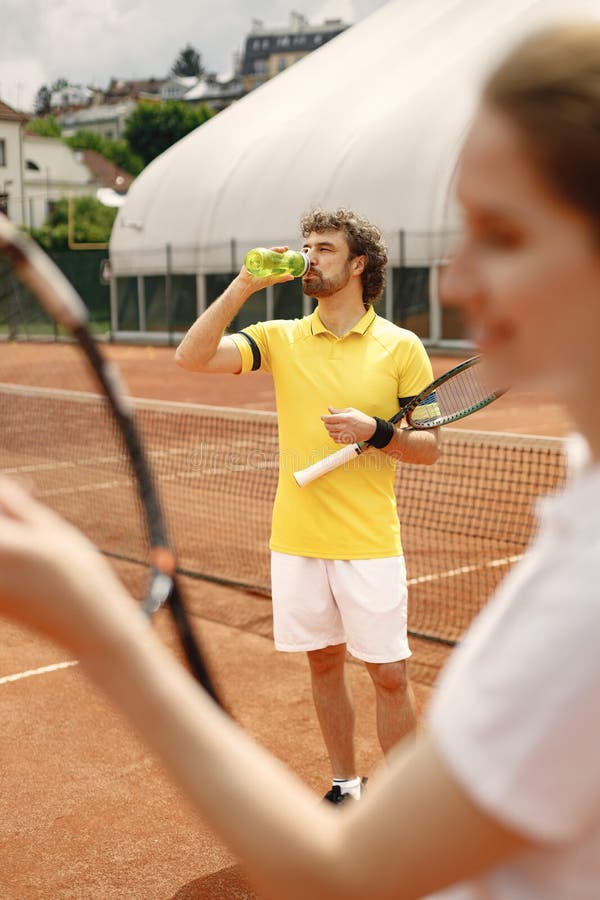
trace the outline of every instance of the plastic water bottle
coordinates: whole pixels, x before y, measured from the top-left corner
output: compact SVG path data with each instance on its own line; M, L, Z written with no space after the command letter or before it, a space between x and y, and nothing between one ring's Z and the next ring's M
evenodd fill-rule
M257 277L265 277L275 275L291 274L295 277L300 277L306 272L310 264L308 251L290 251L280 252L264 248L254 248L247 253L244 263L248 272Z

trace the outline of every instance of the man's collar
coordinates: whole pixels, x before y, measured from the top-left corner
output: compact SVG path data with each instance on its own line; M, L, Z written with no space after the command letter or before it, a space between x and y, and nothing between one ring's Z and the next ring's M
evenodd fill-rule
M363 315L347 333L354 332L364 335L375 319L376 315L375 311L371 305ZM322 322L318 314L318 309L317 307L309 317L311 334L316 334L324 332L330 332Z

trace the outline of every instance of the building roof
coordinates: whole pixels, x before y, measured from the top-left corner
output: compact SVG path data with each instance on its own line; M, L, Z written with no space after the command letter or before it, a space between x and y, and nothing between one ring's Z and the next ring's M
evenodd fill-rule
M124 80L112 78L105 94L108 102L114 102L128 98L134 99L138 97L142 94L159 95L161 87L167 79L163 78L153 78L137 80Z
M80 150L82 161L92 175L95 181L104 186L116 189L116 184L121 192L126 191L134 181L134 177L98 152L91 149Z
M236 79L226 82L221 82L216 79L200 79L193 87L184 94L183 99L187 101L205 100L206 101L224 99L236 99L242 96L244 92L243 86L240 81Z
M23 122L28 120L30 117L14 109L7 104L0 100L0 120L5 121Z
M287 26L273 26L265 25L264 21L256 18L252 18L252 26L250 34L282 34L301 31L307 32L346 28L351 23L344 23L342 19L338 17L325 19L323 23L315 24L310 22L304 14L296 11L290 11L289 22Z

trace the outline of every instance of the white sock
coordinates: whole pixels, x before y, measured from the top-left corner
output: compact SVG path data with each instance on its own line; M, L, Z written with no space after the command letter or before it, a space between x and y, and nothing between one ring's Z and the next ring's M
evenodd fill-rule
M342 794L349 794L356 799L360 799L361 789L361 780L358 776L352 779L333 779L333 786L338 785Z

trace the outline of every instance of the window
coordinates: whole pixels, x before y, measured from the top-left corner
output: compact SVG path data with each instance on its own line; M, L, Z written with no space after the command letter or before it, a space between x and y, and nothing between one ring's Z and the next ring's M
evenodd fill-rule
M36 171L40 171L40 168L38 164L34 161L28 158L25 162L25 168L28 170Z
M193 323L196 317L196 277L174 274L169 277L163 276L144 276L144 288L146 328L149 331L167 332L178 331L186 331Z
M0 139L0 166L7 166L6 157L6 142L4 139Z
M424 267L417 268L402 267L393 269L393 322L414 332L423 338L428 338L430 334L430 304L429 281L429 269Z
M136 331L140 330L138 299L138 286L136 277L116 278L117 294L117 329L123 330Z

